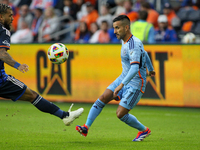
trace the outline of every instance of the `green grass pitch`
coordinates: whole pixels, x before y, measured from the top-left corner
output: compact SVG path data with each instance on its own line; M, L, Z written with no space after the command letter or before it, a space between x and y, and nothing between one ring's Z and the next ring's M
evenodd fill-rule
M95 121L90 129L87 137L80 136L80 134L74 129L77 124L82 125L85 123L89 110L92 105L93 104L77 103L76 102L72 110L82 107L85 109L83 115L79 118L70 126L64 126L62 120L52 115L41 112L27 102L16 102L0 100L0 150L191 150L200 150L200 112L199 108L180 108L160 107L140 106L136 106L130 113L135 115L139 121L150 128L152 132L152 134L141 142L132 142L132 140L137 134L137 130L128 126L117 118L115 113L118 105L106 105L102 112ZM56 103L62 110L67 110L72 103Z

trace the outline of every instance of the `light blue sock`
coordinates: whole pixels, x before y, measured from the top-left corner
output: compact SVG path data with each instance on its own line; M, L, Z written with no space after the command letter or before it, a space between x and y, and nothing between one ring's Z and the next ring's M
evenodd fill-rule
M87 118L86 124L84 124L88 126L88 129L92 124L93 122L100 113L105 105L106 104L101 101L102 100L97 99L91 108Z
M136 117L130 114L127 114L123 116L120 120L124 122L130 126L135 128L139 130L139 131L143 131L145 128L145 126L138 121Z

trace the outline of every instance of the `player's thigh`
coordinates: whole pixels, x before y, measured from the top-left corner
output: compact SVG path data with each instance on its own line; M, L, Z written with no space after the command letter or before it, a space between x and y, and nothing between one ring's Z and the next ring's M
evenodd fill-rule
M99 97L100 100L106 104L112 100L113 100L113 91L109 90L111 89L106 89L103 94Z
M140 90L132 88L133 87L128 87L130 88L127 88L123 94L123 98L121 100L119 104L120 105L125 108L129 110L130 110L138 103L141 98L143 94Z
M10 75L9 75L6 80L6 81L3 82L0 87L0 97L10 99L14 101L16 101L25 93L27 86L22 82Z
M37 96L38 94L34 91L27 87L26 91L24 93L20 98L19 100L26 101L28 101L33 102Z
M113 90L117 89L115 88L119 86L122 81L120 78L118 78L108 86L107 89L109 89L113 92L115 91ZM123 89L124 91L124 86L119 92L117 95L117 97L113 97L113 99L118 100L116 101L121 100L122 96L123 91L122 93ZM112 93L112 94L113 94L114 93Z

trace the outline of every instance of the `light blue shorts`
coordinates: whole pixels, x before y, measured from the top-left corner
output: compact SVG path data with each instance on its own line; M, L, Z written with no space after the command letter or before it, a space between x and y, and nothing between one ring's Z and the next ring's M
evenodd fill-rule
M134 106L138 103L141 98L143 94L139 89L134 88L131 86L125 85L127 86L125 86L120 90L118 94L118 98L115 100L121 100L119 104L120 105L125 108L131 110L129 109L133 109ZM107 88L114 92L115 88L120 84L122 80L121 81L118 77L114 82L110 84Z

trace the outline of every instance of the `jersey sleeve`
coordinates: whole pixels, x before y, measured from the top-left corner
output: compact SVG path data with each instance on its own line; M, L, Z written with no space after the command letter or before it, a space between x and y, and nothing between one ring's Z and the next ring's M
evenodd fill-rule
M122 83L125 85L127 85L130 81L137 73L139 70L139 65L131 65L131 67L125 78L122 80Z
M0 39L0 48L3 48L10 49L10 31L9 31L3 27L1 25L0 30L0 36L1 34Z
M153 71L154 69L150 59L147 52L145 50L146 60L146 64L148 71Z

